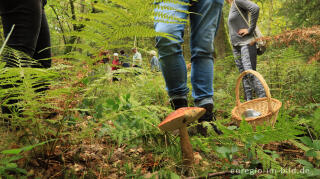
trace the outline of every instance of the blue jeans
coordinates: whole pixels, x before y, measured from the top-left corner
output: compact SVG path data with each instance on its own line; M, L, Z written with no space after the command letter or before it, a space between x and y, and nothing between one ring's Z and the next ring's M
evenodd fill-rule
M156 11L166 15L161 17L176 17L187 20L188 14L182 11L190 11L190 17L191 37L190 41L191 53L191 71L192 95L195 101L196 106L201 106L208 103L213 103L213 54L214 50L213 45L214 37L217 31L221 15L224 0L202 0L195 2L188 0L181 0L182 2L191 3L191 6L181 4L165 3L161 2L158 6L167 6L175 8L177 10L168 10L161 8L156 9ZM187 84L187 71L185 62L182 51L181 44L183 41L185 22L179 22L172 18L167 19L156 17L155 30L158 32L162 32L170 34L175 40L164 37L156 37L156 46L159 51L160 63L160 67L165 80L168 93L171 99L182 98L186 98L189 91ZM173 21L177 23L167 23Z

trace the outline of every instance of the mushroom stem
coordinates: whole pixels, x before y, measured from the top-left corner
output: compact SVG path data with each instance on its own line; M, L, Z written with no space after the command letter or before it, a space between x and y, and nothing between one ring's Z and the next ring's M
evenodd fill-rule
M185 125L179 129L180 137L180 141L181 147L183 158L183 164L188 167L192 167L192 164L194 159L193 150L190 142L188 133L186 125Z

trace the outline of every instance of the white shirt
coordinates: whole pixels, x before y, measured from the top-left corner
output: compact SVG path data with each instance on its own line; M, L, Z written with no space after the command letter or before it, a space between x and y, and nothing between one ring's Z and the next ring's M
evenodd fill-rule
M143 66L142 65L142 57L140 53L138 52L136 52L133 56L133 65Z

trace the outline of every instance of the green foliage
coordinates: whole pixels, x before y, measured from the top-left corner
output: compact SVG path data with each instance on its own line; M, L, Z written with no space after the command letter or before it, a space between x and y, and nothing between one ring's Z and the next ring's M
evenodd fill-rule
M218 127L222 130L224 134L223 136L213 137L211 138L217 138L223 145L227 145L231 147L231 149L221 151L221 147L216 149L218 153L229 153L231 154L236 152L238 148L234 141L239 141L245 145L238 151L244 151L244 153L249 154L247 160L259 159L265 169L270 168L279 169L279 164L275 160L275 158L268 155L260 146L262 144L266 144L278 141L278 142L296 138L296 134L297 135L304 133L297 127L297 123L292 121L287 120L288 115L280 115L276 124L274 128L270 126L257 126L255 130L253 129L251 125L244 121L241 122L239 128L231 127L226 127L218 123ZM223 155L229 159L233 158L230 156ZM214 140L212 145L214 146ZM226 149L224 146L222 149Z
M113 125L104 124L100 132L100 136L113 134L110 137L115 140L119 144L127 143L132 140L148 138L152 138L153 135L156 138L160 131L156 126L162 117L164 117L162 113L169 110L168 109L160 106L165 101L154 101L153 97L160 96L159 100L164 100L160 98L165 94L163 86L158 86L153 83L155 78L161 78L161 76L153 74L140 74L137 78L133 80L128 76L121 77L121 84L116 84L110 85L108 91L107 91L102 88L93 88L96 90L87 92L88 98L84 99L83 107L89 107L95 109L92 114L95 119L99 119L103 122L109 121ZM105 85L102 83L105 76L103 76L93 81L93 86L98 87L96 86ZM111 91L113 94L109 95Z
M15 162L23 157L18 155L16 156L9 157L5 158L2 158L0 161L0 176L3 176L7 178L15 178L10 174L8 173L13 172L18 176L23 175L25 175L27 174L27 171L25 169L19 168L17 164Z
M294 139L299 135L304 134L306 129L303 125L309 124L309 130L315 130L316 126L318 113L317 109L319 101L318 101L320 93L318 89L320 84L318 80L319 65L315 64L306 64L304 56L293 48L279 48L277 49L269 49L267 53L260 57L258 64L257 71L263 75L270 88L272 97L278 99L283 102L283 107L280 111L277 122L274 128L266 126L258 126L254 131L249 124L242 122L239 128L235 126L230 126L225 127L226 124L230 125L230 120L226 119L216 122L219 128L224 132L224 136L218 136L211 130L212 137L206 138L192 138L192 143L195 148L208 153L213 149L220 158L235 159L240 157L247 161L253 161L250 167L255 168L257 163L261 163L264 169L271 169L276 170L285 167L283 163L278 161L279 155L276 151L266 150L261 148L262 144L266 144ZM215 96L214 94L216 114L224 118L229 117L231 111L235 104L234 91L235 83L239 74L234 63L233 57L228 57L223 60L219 60L215 62ZM233 168L246 169L244 165L234 166L230 163L223 163L224 170ZM232 148L238 148L238 152L232 152ZM305 119L301 119L300 115L309 116ZM277 174L273 173L265 176L276 176ZM243 177L249 177L246 175L240 175ZM313 115L312 110L316 110Z
M310 114L310 109L314 109L314 104L319 103L320 95L320 91L319 74L318 72L320 68L319 64L306 64L304 59L304 55L300 53L293 48L282 48L278 49L270 49L270 52L262 57L262 61L258 64L258 71L263 75L267 82L270 88L272 96L277 99L283 99L283 105L290 110L295 112L295 115L300 114Z
M48 141L47 141L33 145L27 146L21 148L15 149L4 150L0 153L3 154L10 154L17 155L21 153L21 152L25 152L29 151L38 146L44 145L45 144L51 141L54 141L52 140Z
M26 176L27 175L27 171L25 169L19 168L17 164L15 162L22 158L23 158L20 153L29 151L38 146L44 145L46 143L50 141L48 141L37 144L28 146L16 149L12 149L1 151L1 154L6 156L0 159L0 176L3 176L7 178L16 178L13 176L13 172L14 173L16 177L25 178L22 176Z
M227 158L230 162L234 159L232 158L233 154L238 152L238 148L235 144L234 146L231 146L231 148L225 147L226 146L219 147L215 150L220 154L221 154L223 158Z
M49 98L50 94L46 97L43 95L46 93L43 89L47 87L51 82L58 77L57 73L53 71L45 69L38 69L22 66L27 66L33 63L34 61L24 54L18 51L8 48L6 48L4 52L4 56L9 55L12 59L11 58L12 63L19 64L20 67L14 68L8 68L3 66L0 70L0 79L1 77L0 85L2 86L0 96L2 102L2 106L6 106L12 109L15 115L1 114L1 116L8 119L13 128L16 127L29 127L33 130L38 130L42 128L39 123L41 114L48 112L43 108L45 108L48 110L53 108L52 104L48 103L44 104L43 102ZM36 132L38 137L42 135L40 131ZM37 91L43 91L41 92L35 92ZM14 103L11 101L17 101Z
M310 0L312 1L306 0L286 0L281 10L281 15L288 16L291 23L291 26L295 28L298 27L304 26L309 27L311 26L320 24L320 12L316 8L320 6L320 2L316 0Z
M316 139L320 140L320 120L319 122L320 116L320 111L319 104L314 106L318 107L311 116L306 117L306 119L302 120L302 124L306 125L311 134L310 135Z
M317 155L317 151L318 153L320 150L320 140L313 140L313 141L308 137L305 136L300 139L306 146L310 147L310 150L306 151L306 156L309 157L315 157L316 159Z
M313 164L305 160L298 159L297 162L305 167L303 169L307 171L306 173L302 174L300 174L300 175L308 177L316 177L320 175L320 169L317 168L313 166Z
M81 27L81 30L73 31L67 31L68 28L59 26L54 28L60 28L61 33L54 35L63 35L64 38L75 38L80 40L70 43L66 42L65 45L73 47L73 49L79 49L76 51L72 51L72 58L84 60L88 60L91 58L83 58L82 52L94 56L98 56L99 50L104 49L112 50L113 49L118 50L116 49L130 48L137 45L135 39L139 39L150 38L161 35L170 38L166 33L156 33L153 28L154 10L155 6L152 1L148 0L129 1L121 0L117 0L107 3L101 2L90 4L91 3L82 2L81 6L83 10L79 12L76 11L73 19L63 16L64 19L58 19L61 25L65 21L73 26ZM66 11L58 8L65 2L50 2L51 12L58 11L62 14ZM87 12L93 8L98 11ZM82 57L80 58L76 58L77 54ZM52 19L53 21L57 21L56 19Z
M284 16L280 16L278 15L280 10L285 6L283 0L272 1L268 0L256 0L257 3L260 8L259 21L259 27L263 34L268 36L273 35L280 34L283 30L288 28L288 22L290 18L286 15Z

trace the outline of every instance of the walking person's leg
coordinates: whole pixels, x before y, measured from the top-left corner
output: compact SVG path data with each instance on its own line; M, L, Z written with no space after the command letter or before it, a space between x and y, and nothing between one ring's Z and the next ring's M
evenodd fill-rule
M246 70L256 70L256 66L257 56L256 47L253 45L243 45L245 46L241 46L241 55L244 72ZM263 87L259 80L254 76L250 74L246 75L245 78L247 78L250 85L250 87L250 88L255 90L256 96L260 98L265 96L264 88ZM252 96L251 95L251 99L249 99L250 100L252 100ZM245 87L245 88L249 88L249 87ZM252 95L252 93L250 94ZM248 99L247 97L247 101Z
M12 0L10 1L0 1L0 13L2 20L3 27L5 38L10 31L11 27L15 24L15 27L6 45L16 50L22 51L32 58L36 50L37 42L39 36L42 18L42 4L40 0L32 0L26 1Z
M42 5L41 12L41 22L39 35L38 35L36 47L33 57L37 62L38 63L32 67L36 68L50 68L51 66L51 47L49 27L44 9ZM36 92L40 92L48 90L49 88L50 83L46 80L42 80L40 83L34 86Z
M37 60L39 62L39 66L36 67L41 68L50 68L51 66L51 48L50 50L51 45L49 28L46 16L44 9L44 7L42 7L41 10L41 22L39 34L36 42L37 42L35 51L33 55L33 58Z
M251 79L250 81L249 75L245 75L247 76L244 76L242 81L244 92L244 97L246 101L252 100L253 99L252 94L252 85L250 83ZM237 67L238 67L239 72L242 73L244 71L245 71L243 64L243 62L241 52L241 46L233 46L233 54L235 58L235 62ZM246 59L245 62L246 64Z
M9 33L11 28L15 23L15 27L7 43L8 47L12 48L18 52L21 52L21 55L17 56L13 54L10 50L5 51L1 56L1 60L6 63L6 67L30 66L35 63L33 61L30 57L33 57L36 49L37 40L40 32L41 20L41 12L42 4L40 0L21 1L15 0L9 1L0 1L0 13L2 21L5 38ZM2 104L2 113L11 113L12 110ZM14 106L13 104L17 103L16 99L12 100L7 101L7 104ZM6 89L13 88L13 85L3 85L0 87ZM25 64L21 64L17 63L21 60L23 60ZM16 83L20 83L19 81Z
M251 81L253 88L255 91L256 97L260 98L265 97L266 97L265 91L263 86L258 78L253 75L251 75ZM257 59L257 53L256 46L254 45L248 45L248 49L250 57L251 64L252 68L252 70L256 71Z
M155 30L158 32L162 32L167 33L172 35L177 40L171 40L167 38L163 37L156 37L156 46L159 52L159 56L160 68L166 83L166 87L172 104L174 109L187 106L187 95L189 91L187 84L187 71L185 62L182 51L181 44L183 41L183 36L185 25L184 23L175 23L159 22L159 20L171 21L167 19L161 19L156 17ZM182 11L188 11L189 9L188 5L177 4L171 3L163 3L163 2L158 5L161 6L168 6L180 10L180 11L172 10L167 10L163 9L159 10L156 9L156 11L160 11L165 14L169 17L177 17L183 19L187 19L187 14ZM188 3L188 0L183 1Z
M213 68L214 62L213 55L214 49L213 45L215 34L216 34L221 16L223 1L213 0L203 0L201 1L193 2L190 8L190 12L195 12L190 14L191 38L190 46L191 48L191 81L193 89L192 90L192 95L195 101L195 105L206 109L205 115L200 118L198 122L208 121L212 121L214 116L213 115ZM202 128L200 124L197 131L204 135L207 135L206 129ZM220 131L216 132L220 134Z

